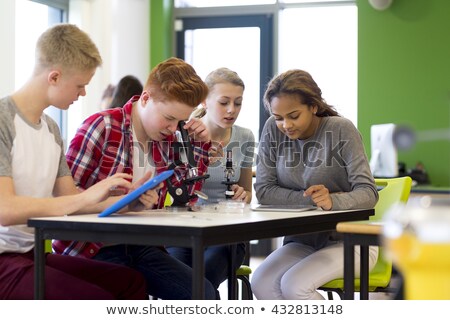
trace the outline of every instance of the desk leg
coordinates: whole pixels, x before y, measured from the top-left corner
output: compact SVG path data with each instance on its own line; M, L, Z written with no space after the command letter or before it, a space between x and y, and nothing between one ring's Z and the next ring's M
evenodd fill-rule
M42 229L35 229L35 237L34 260L35 263L34 268L34 275L35 279L34 288L34 293L35 299L45 299L45 251L44 246L45 248L44 240L42 236Z
M192 300L199 300L205 298L204 291L205 286L204 281L205 276L204 257L204 245L202 240L198 238L192 238L192 250L193 254L192 259L193 272L192 287Z
M369 265L369 247L366 245L361 245L360 248L360 264L361 268L360 273L360 299L363 300L368 300L368 285L369 271L368 273Z
M344 300L354 300L354 246L348 234L345 234L344 237Z
M236 286L236 270L233 268L236 257L237 244L232 244L230 245L229 246L229 252L228 273L228 299L231 300L235 300L237 299L236 292L237 291Z

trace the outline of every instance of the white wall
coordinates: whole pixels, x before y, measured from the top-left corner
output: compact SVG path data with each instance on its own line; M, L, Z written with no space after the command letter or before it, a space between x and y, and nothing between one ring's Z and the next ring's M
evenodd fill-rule
M95 112L99 111L99 104L103 91L109 83L117 83L123 75L131 74L137 76L144 84L150 70L150 43L149 0L70 0L69 17L69 23L74 23L89 34L98 47L103 59L103 66L99 68L87 89L87 95L69 109L68 116L68 136L69 142L76 129L83 119ZM15 43L14 39L15 17L15 1L0 0L0 42L2 46L0 53L0 98L14 92L15 74Z
M15 29L15 5L13 1L0 1L0 42L2 47L0 51L0 97L3 97L13 92L15 81L15 74L14 72L15 60L14 56L15 52L15 43L14 39Z
M89 34L98 47L103 59L103 66L98 69L87 90L87 95L81 101L81 107L75 106L69 109L68 124L68 134L69 142L82 120L93 113L99 111L99 104L103 91L109 83L115 84L124 76L128 74L136 75L144 84L150 70L150 35L149 0L70 0L69 22L77 25Z

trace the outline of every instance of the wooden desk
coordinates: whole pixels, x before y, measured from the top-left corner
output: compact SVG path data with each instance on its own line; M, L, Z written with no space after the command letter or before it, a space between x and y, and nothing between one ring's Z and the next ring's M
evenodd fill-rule
M360 300L368 300L369 259L369 245L380 245L379 241L383 226L381 222L358 221L360 222L341 222L336 225L336 230L344 234L344 299L349 300L354 299L354 247L358 244L360 247Z
M207 246L223 244L229 244L257 239L269 238L295 234L308 233L335 229L338 222L343 220L347 221L366 220L374 213L374 209L337 211L326 211L318 210L295 213L289 212L252 212L247 205L242 213L220 213L211 209L198 212L179 212L175 213L163 210L156 210L116 215L100 219L96 214L86 215L77 215L28 219L28 226L35 228L35 298L43 300L45 289L44 274L45 268L44 239L77 240L99 242L177 246L189 247L193 249L193 299L204 299L204 250Z

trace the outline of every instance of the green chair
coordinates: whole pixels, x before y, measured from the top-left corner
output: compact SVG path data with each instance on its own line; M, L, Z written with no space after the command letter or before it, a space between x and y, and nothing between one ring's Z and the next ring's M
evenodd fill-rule
M236 271L236 290L238 290L238 284L237 280L241 280L241 300L253 300L253 294L249 278L253 270L249 267L250 259L250 246L251 248L250 242L245 242L246 250L246 254L243 263Z
M249 282L249 277L252 272L252 270L249 266L245 265L241 265L239 269L236 272L237 279L241 281L242 288L241 293L241 299L244 300L253 300L253 293L251 287L250 280Z
M45 253L52 253L52 240L48 239L46 240L45 241L44 247L45 249Z
M412 180L410 177L399 177L401 178L375 179L376 186L382 189L379 192L379 200L375 207L375 215L370 218L370 221L381 221L383 216L391 206L399 202L406 203L408 200L411 188ZM377 263L369 274L369 292L389 292L388 286L389 286L392 274L392 261L385 256L384 249L380 246ZM332 293L336 292L342 300L343 298L344 279L340 278L329 281L318 289L321 290L326 291L329 299L332 299ZM360 291L360 279L355 277L355 291Z

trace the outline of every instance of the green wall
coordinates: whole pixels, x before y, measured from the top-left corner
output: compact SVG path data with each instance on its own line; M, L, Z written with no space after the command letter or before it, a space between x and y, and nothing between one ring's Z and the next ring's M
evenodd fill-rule
M173 54L173 41L174 37L172 24L173 18L173 0L149 0L150 4L150 67L152 68L162 61L172 56Z
M423 162L433 185L440 186L450 186L450 28L450 0L394 0L392 6L384 11L375 11L366 0L357 0L358 9L358 126L363 136L368 153L370 153L370 128L371 124L391 122L408 125L416 131L418 140L437 129L438 135L434 141L418 141L411 150L399 152L399 161L405 161L409 169L419 161Z

